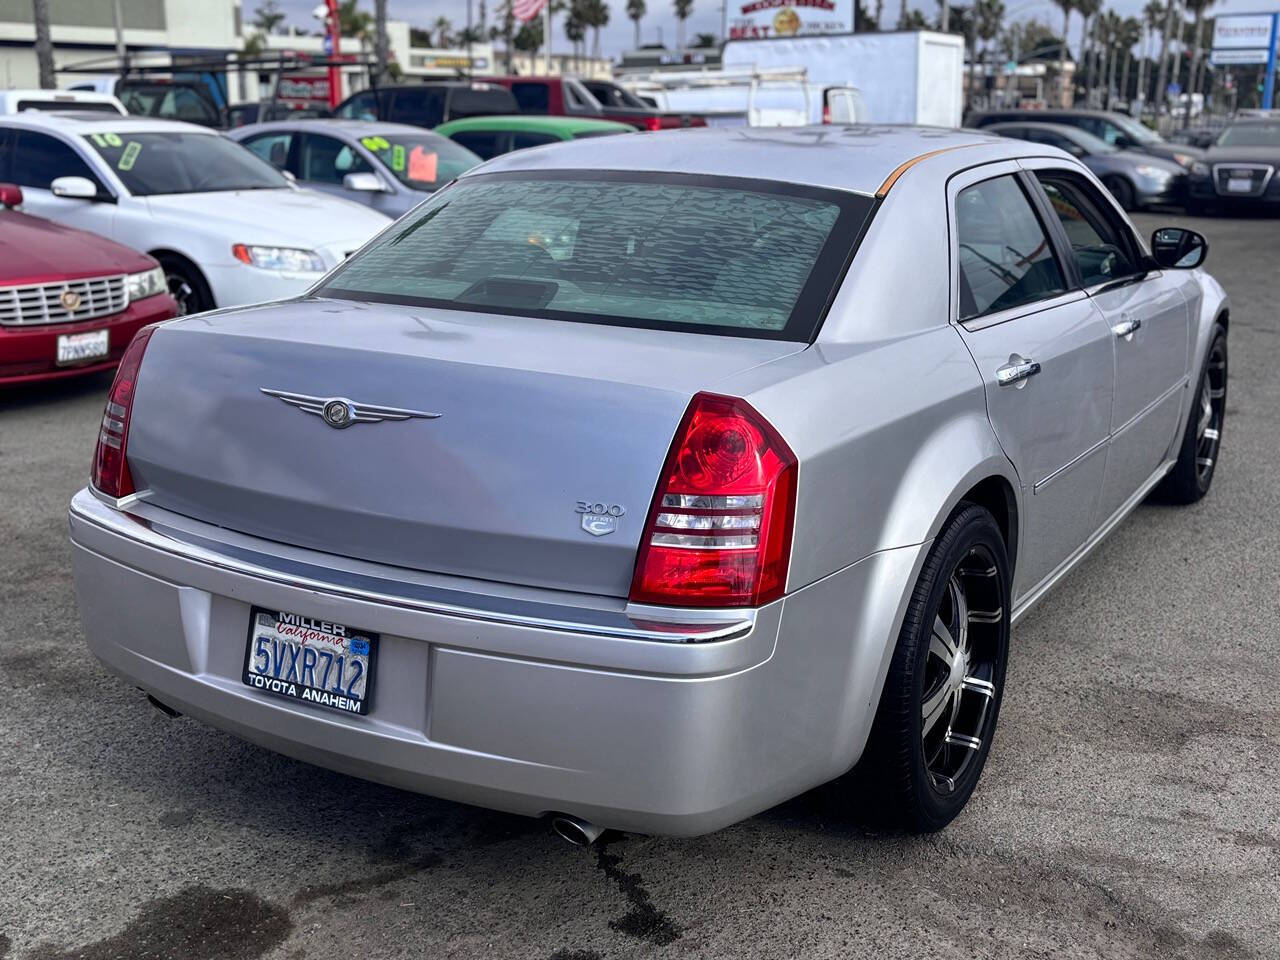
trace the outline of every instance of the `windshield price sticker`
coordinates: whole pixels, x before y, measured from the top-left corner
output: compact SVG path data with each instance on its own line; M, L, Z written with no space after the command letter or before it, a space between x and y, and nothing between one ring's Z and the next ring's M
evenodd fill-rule
M400 172L405 171L406 161L406 152L404 146L400 144L395 144L392 148L392 158L391 165L393 170Z
M127 171L132 169L142 149L142 145L136 141L130 141L123 151L117 165L118 170Z
M366 136L361 139L361 143L368 149L375 152L384 151L391 148L391 144L386 139L380 136Z
M114 133L95 133L90 136L96 146L107 148L118 148L123 145L123 141L119 135Z

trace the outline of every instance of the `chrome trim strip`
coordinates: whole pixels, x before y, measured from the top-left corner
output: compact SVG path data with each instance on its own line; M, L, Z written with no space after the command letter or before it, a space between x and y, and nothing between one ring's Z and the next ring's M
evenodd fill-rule
M715 611L719 619L705 619L665 608L642 608L643 626L622 611L598 610L524 599L486 598L507 609L478 609L464 603L475 594L418 583L396 581L344 571L351 583L337 584L323 577L331 572L318 565L279 558L209 540L117 509L114 501L91 489L92 497L77 493L70 506L71 518L152 549L218 569L287 586L315 590L326 594L440 615L538 629L667 643L700 643L732 639L750 632L755 626L755 610L745 609ZM139 500L138 493L117 501L126 506ZM551 611L571 612L573 616L551 615Z
M1046 477L1033 484L1033 495L1040 492L1054 481L1099 450L1105 448L1112 438L1109 434L1065 464L1054 471Z
M1116 510L1110 518L1102 525L1070 556L1039 583L1016 601L1011 612L1011 624L1016 622L1024 615L1054 586L1069 573L1139 505L1176 463L1176 459L1170 459L1161 464L1142 486Z
M1052 309L1087 298L1087 293L1081 289L1073 289L1052 298L1010 308L994 313L959 321L960 325L967 331L976 332L1015 319Z
M1128 421L1111 434L1111 439L1118 437L1160 406L1176 393L1185 389L1189 381L1188 377L1184 375L1175 385L1167 390L1159 397L1137 413Z

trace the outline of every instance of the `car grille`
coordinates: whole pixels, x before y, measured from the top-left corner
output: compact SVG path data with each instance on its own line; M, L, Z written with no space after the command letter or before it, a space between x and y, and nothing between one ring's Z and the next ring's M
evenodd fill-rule
M0 325L32 325L77 322L122 312L129 305L124 275L22 286L0 286Z
M1239 164L1223 163L1213 167L1215 190L1219 195L1229 197L1259 197L1265 192L1274 172L1273 166L1262 164ZM1251 187L1249 191L1232 191L1228 189L1228 181L1234 179L1250 179Z

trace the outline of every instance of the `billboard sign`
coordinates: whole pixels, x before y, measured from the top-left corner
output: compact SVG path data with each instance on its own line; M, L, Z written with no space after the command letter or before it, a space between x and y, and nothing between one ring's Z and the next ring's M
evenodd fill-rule
M1215 49L1211 51L1210 61L1213 66L1254 65L1265 65L1270 61L1267 49L1227 49Z
M1243 15L1221 15L1215 19L1212 46L1213 50L1234 49L1255 49L1268 50L1272 42L1274 14L1247 14Z
M727 0L725 8L724 36L730 40L753 39L769 39L844 34L854 33L855 0Z

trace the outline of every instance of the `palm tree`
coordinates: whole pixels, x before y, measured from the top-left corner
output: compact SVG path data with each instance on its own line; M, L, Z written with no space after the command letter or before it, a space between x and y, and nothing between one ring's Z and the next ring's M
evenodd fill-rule
M637 50L641 45L641 21L647 12L646 7L645 0L627 0L626 9L628 18L634 22L635 36L634 46Z
M592 56L597 59L601 56L600 39L600 30L609 23L610 15L610 10L605 0L584 0L584 17L585 25L593 31L592 50Z
M1119 89L1121 97L1131 105L1132 99L1129 94L1129 80L1134 48L1141 40L1144 32L1143 25L1137 18L1130 17L1122 19L1119 37L1119 45L1124 57Z
M1187 4L1194 13L1194 27L1193 31L1194 45L1188 80L1188 93L1199 92L1203 82L1200 73L1203 61L1203 42L1204 14L1208 7L1212 6L1215 0L1187 0ZM1183 125L1189 124L1190 116L1190 109L1188 109Z
M1102 39L1102 58L1098 78L1103 87L1101 102L1103 109L1110 109L1116 70L1116 55L1120 46L1123 20L1115 11L1108 10L1101 15L1099 31Z
M1094 66L1096 66L1096 36L1098 24L1098 18L1101 8L1101 0L1077 0L1074 7L1083 17L1079 56L1074 82L1084 87L1087 102L1093 83Z
M985 81L987 55L991 43L999 34L1002 28L1005 11L1003 0L974 0L972 14L973 48L973 60L971 66L976 67L978 59L977 40L982 40L985 44L982 57L982 75ZM975 88L971 72L970 95L971 103L974 98Z
M685 45L685 32L687 19L691 16L693 5L693 0L674 0L674 9L677 20L677 49L683 49Z
M564 30L567 38L571 41L574 57L580 61L581 55L581 46L585 38L587 26L583 11L583 0L571 0L568 10L564 19Z
M387 0L375 0L375 37L376 77L378 83L384 83L386 79L389 56L389 45L387 31Z
M436 46L439 48L447 48L450 44L452 40L452 25L451 21L448 17L441 15L436 18L432 25L431 29L435 31L436 35Z
M1173 31L1175 11L1177 5L1176 0L1170 0L1165 10L1164 23L1161 31L1162 35L1159 64L1156 85L1153 98L1155 112L1158 119L1164 100L1168 74L1168 67L1167 58L1170 48L1170 42Z
M268 35L273 34L286 19L286 14L280 10L277 0L265 0L256 8L251 22L258 32Z
M1053 0L1054 4L1062 10L1064 17L1064 26L1061 45L1059 51L1058 80L1058 95L1059 101L1058 106L1062 106L1067 99L1067 90L1065 80L1065 67L1067 52L1066 40L1068 32L1071 12L1077 5L1077 0ZM1066 102L1065 106L1072 106L1071 102Z
M1139 63L1139 72L1137 86L1138 95L1144 104L1148 101L1147 92L1148 80L1147 69L1151 56L1151 44L1153 32L1158 28L1164 16L1164 8L1159 0L1149 0L1142 13L1143 43L1143 51L1142 58Z

